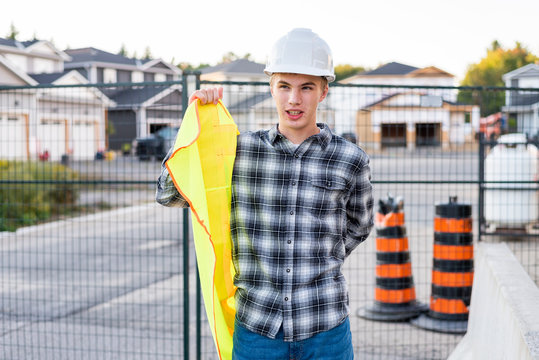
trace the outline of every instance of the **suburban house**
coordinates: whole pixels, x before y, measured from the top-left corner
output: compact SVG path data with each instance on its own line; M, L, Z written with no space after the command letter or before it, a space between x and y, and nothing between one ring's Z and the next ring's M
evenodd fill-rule
M239 59L232 61L219 64L218 65L201 69L200 81L205 81L228 82L251 82L264 83L263 85L241 84L223 84L223 100L236 123L240 131L254 130L262 127L261 114L263 106L261 103L271 98L269 87L268 76L263 71L266 65L246 59ZM202 85L203 87L212 85Z
M513 88L522 88L522 90L512 90L506 91L506 105L502 107L502 112L506 114L509 121L515 120L516 124L516 131L520 133L526 133L530 136L537 136L539 132L539 64L529 64L503 75L503 79L506 87ZM523 90L532 88L536 91Z
M212 81L218 81L239 82L239 84L224 84L224 89L223 100L227 105L228 110L235 121L240 131L252 131L269 128L277 123L274 102L269 89L269 78L264 72L265 65L251 61L247 59L239 59L234 61L217 65L217 66L205 68L201 70L201 80ZM323 101L318 108L318 119L333 127L334 123L334 112L328 105L326 101ZM241 82L254 82L258 84L241 84Z
M451 144L460 144L473 139L474 131L479 122L479 106L457 104L454 76L434 66L420 68L395 62L391 62L374 69L340 81L341 84L358 85L346 90L354 94L348 97L338 96L331 97L331 104L336 110L336 132L351 132L357 134L359 143L374 149L395 146L413 149L419 146L436 146L447 147ZM442 87L437 89L430 89L431 86ZM378 85L389 85L382 88Z
M160 59L135 59L90 47L78 49L70 49L65 52L71 59L64 64L65 68L78 71L91 83L100 83L100 89L116 104L108 109L109 132L108 137L108 149L119 150L130 145L135 138L144 137L166 126L179 126L181 119L182 104L181 86L179 82L182 73L179 68ZM163 84L145 84L149 82L170 82ZM131 86L130 83L145 83L140 86ZM110 83L116 84L113 86L105 86Z
M106 109L115 104L104 93L94 88L84 86L89 81L76 71L65 69L63 64L71 59L67 53L59 50L49 41L36 40L21 42L14 40L0 38L0 140L0 159L21 160L37 159L46 154L48 159L59 160L66 156L76 159L92 159L98 150L106 147ZM47 85L82 85L74 88L52 88Z
M387 147L405 147L409 149L425 146L440 146L445 149L451 145L461 145L467 142L473 142L475 133L472 126L472 119L478 120L480 115L478 106L472 105L464 105L444 100L440 95L430 95L420 91L407 91L386 96L380 100L364 107L357 112L356 133L361 141L369 144L375 149Z

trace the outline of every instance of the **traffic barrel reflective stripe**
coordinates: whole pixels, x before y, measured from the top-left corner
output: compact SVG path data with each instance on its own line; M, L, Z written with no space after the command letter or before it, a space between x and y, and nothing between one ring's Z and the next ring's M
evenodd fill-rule
M376 266L376 276L383 278L391 278L412 277L412 268L410 262L402 264L380 264Z
M433 256L438 259L451 260L464 260L473 259L473 245L467 246L460 246L446 245L434 244L433 250L434 254Z
M463 233L472 231L472 219L451 219L436 217L434 220L434 232L451 233Z
M407 236L402 238L377 238L376 243L376 250L382 252L397 252L408 251L408 240Z
M457 316L468 312L468 306L463 300L455 299L431 298L430 308L438 314L451 314Z
M473 283L473 273L449 273L437 271L432 271L432 284L441 286L454 287L460 286L458 287L466 286L471 287Z
M375 297L377 300L379 302L391 304L401 304L408 303L416 299L415 288L410 288L399 290L392 290L384 289L377 287L375 290Z

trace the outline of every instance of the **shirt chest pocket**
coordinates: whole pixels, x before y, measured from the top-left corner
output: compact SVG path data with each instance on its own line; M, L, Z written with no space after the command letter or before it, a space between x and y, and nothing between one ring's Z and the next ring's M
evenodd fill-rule
M332 176L334 177L328 177L312 178L311 183L315 198L319 199L319 201L328 202L326 201L334 202L343 199L348 192L348 187L347 182L344 178L338 177Z

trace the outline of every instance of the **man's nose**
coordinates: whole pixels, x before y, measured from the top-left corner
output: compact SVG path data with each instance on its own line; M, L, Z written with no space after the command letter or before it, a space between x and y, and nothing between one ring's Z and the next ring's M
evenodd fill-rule
M301 95L299 90L293 89L290 92L289 99L289 103L292 104L296 105L301 103Z

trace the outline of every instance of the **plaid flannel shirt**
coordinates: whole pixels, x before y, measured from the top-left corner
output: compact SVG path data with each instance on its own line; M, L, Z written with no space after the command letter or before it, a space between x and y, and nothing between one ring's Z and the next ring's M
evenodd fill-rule
M341 270L344 261L351 251L367 238L373 226L373 200L368 156L357 146L333 134L325 124L318 124L321 130L319 134L312 136L296 147L277 131L277 127L263 131L239 134L232 181L231 234L233 245L233 261L236 271L236 318L246 329L274 339L282 325L285 341L299 341L339 325L349 314L347 285ZM188 206L175 189L164 165L157 187L156 201L166 206Z

